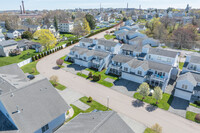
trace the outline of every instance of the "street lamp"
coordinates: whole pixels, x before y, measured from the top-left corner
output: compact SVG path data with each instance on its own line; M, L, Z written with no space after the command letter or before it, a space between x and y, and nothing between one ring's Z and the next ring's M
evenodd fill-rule
M109 96L107 96L107 111L109 108Z

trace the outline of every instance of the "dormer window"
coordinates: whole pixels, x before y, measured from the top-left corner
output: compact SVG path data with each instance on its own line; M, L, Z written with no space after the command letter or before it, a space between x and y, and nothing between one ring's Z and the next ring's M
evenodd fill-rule
M182 89L187 89L188 86L183 84L182 87Z

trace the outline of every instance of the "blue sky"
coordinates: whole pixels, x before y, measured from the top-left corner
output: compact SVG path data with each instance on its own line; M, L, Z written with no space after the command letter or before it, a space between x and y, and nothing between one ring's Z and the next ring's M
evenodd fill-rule
M25 2L25 8L28 9L32 10L39 9L37 10L48 9L63 9L82 8L99 8L100 3L102 3L102 7L106 7L121 8L126 7L128 1L129 4L129 7L136 8L138 8L141 3L143 9L144 8L166 8L170 6L170 7L181 8L185 8L187 4L189 4L194 8L200 8L200 0L24 0ZM19 9L19 5L21 4L21 0L0 0L0 10L8 10Z

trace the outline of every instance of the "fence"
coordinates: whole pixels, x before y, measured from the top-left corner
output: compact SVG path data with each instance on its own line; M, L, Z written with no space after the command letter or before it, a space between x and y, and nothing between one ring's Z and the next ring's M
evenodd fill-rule
M28 58L30 59L27 59L17 64L20 68L21 67L32 62L32 58Z

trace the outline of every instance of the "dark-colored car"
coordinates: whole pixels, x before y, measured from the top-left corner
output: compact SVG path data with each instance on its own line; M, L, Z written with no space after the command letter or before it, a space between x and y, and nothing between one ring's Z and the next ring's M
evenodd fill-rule
M29 78L31 80L35 78L35 76L33 75L28 75L27 78Z

